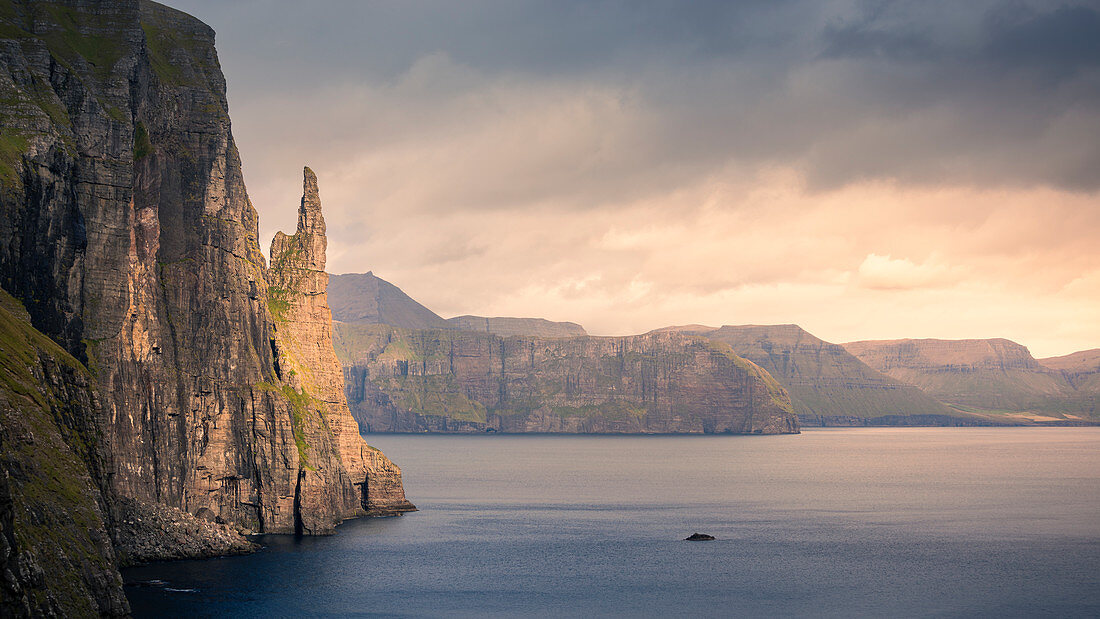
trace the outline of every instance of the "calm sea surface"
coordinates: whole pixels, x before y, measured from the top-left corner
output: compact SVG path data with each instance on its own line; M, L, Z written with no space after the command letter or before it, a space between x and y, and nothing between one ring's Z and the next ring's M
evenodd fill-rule
M800 436L662 436L370 435L365 437L403 467L407 495L423 511L396 518L350 521L326 538L265 537L265 550L251 556L157 564L123 571L135 616L593 616L1100 616L1100 428L908 428L807 430ZM711 542L680 541L696 530L719 538Z

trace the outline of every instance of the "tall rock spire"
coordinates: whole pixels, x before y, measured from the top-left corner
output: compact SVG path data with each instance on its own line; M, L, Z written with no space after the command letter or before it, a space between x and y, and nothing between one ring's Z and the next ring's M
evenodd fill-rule
M327 244L326 225L321 209L321 204L316 175L307 165L303 170L303 193L298 214L297 235L303 255L303 266L309 269L323 272L325 268Z
M302 532L324 531L334 521L364 513L393 513L415 509L405 498L401 484L400 469L379 452L365 443L346 403L343 372L333 349L331 313L327 303L326 231L315 173L305 166L302 196L296 233L290 236L280 232L273 238L268 279L268 302L274 324L277 373L293 405L292 415L299 458L299 480L295 499L302 517L298 526ZM325 506L335 504L344 505L340 513L326 513ZM345 481L333 484L335 476Z

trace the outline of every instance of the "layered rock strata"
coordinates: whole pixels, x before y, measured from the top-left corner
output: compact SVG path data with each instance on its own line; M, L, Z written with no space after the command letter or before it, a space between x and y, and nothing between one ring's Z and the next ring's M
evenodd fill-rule
M707 327L693 325L665 329L700 335L729 344L736 353L763 367L789 391L794 409L804 425L849 426L854 425L970 425L991 423L986 419L969 415L947 406L913 386L885 375L869 367L839 345L823 341L796 325L758 325Z
M267 297L274 321L274 361L277 377L294 403L294 435L300 463L297 496L301 503L299 528L309 532L324 531L333 522L349 515L398 513L415 509L406 499L400 482L400 470L381 453L364 442L345 399L342 369L333 349L331 311L327 303L326 231L315 173L306 167L296 233L291 236L278 232L272 242Z
M1040 421L1089 419L1096 417L1095 398L1086 391L1076 389L1063 371L1045 366L1033 358L1026 347L1006 339L968 340L902 340L863 341L844 344L845 348L870 366L887 375L915 386L932 396L962 410L999 415L1008 419L1029 419ZM1029 417L1011 413L1036 413Z
M617 338L607 337L556 338L502 337L485 333L433 330L406 330L380 325L337 325L336 348L342 357L349 405L360 424L372 431L466 431L631 433L635 432L780 433L799 431L786 391L758 366L734 354L726 345L679 334L658 334Z
M292 349L278 327L279 307L269 307L269 271L257 241L257 216L247 196L230 127L225 89L210 28L186 14L151 2L132 0L29 2L7 0L0 5L0 283L25 305L32 324L86 368L97 398L84 402L77 398L67 415L78 439L101 447L79 454L100 500L103 519L121 556L168 557L175 523L210 539L215 553L220 529L190 525L184 513L233 531L325 533L345 518L399 504L400 472L385 459L359 442L352 423L303 397L310 386L275 365L279 351ZM134 540L126 520L147 512L165 515L159 541ZM59 614L81 614L76 606L61 605ZM368 496L372 487L381 493L380 503ZM300 361L305 369L316 356Z

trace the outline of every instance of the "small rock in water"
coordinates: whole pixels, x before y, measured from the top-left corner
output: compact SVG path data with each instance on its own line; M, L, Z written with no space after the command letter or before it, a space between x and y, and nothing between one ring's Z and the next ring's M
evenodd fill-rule
M714 536L707 534L702 534L697 532L684 539L687 541L704 541L715 540Z

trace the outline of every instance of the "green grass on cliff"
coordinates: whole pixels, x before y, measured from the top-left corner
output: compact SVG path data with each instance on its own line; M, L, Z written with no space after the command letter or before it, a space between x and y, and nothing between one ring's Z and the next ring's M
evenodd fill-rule
M309 451L311 447L306 438L305 433L306 424L310 422L311 413L310 409L314 404L314 400L304 388L299 391L290 385L278 385L268 382L263 382L253 385L256 389L280 395L288 402L291 416L292 431L299 456L300 465L307 470L317 470L309 464Z
M141 160L153 152L153 147L151 143L149 135L143 122L140 121L135 124L134 135L133 158L135 162Z
M0 363L0 379L14 392L30 398L42 406L46 405L31 369L38 361L39 351L43 351L63 364L89 376L87 369L77 360L48 337L31 326L21 303L5 291L0 290L0 350L4 351Z
M157 77L165 84L175 86L206 86L203 75L194 71L197 67L204 73L214 72L218 67L210 65L209 42L203 37L195 37L183 30L170 24L159 21L155 15L145 12L142 16L141 25L149 52L150 63Z
M432 416L442 416L461 421L482 422L487 421L487 410L485 406L468 398L461 392L457 381L451 376L432 375L430 376L404 376L375 379L375 383L399 406L423 415Z
M286 315L290 308L290 291L284 288L272 286L268 286L266 299L268 308L273 320L280 323L285 321Z
M648 409L644 406L621 400L613 400L601 403L576 407L572 406L551 406L551 411L555 414L562 417L578 417L587 418L598 417L613 420L620 420L643 419L648 415Z
M286 320L286 314L290 309L292 301L301 294L298 288L304 274L299 266L302 253L295 234L287 237L285 248L279 255L272 255L269 271L271 276L266 298L269 311L276 322L282 322Z
M113 572L104 525L96 505L95 490L83 461L88 455L86 440L64 426L59 419L68 414L94 414L91 410L72 411L80 403L68 402L65 391L58 392L36 374L47 364L56 363L71 369L76 381L69 381L72 390L91 378L81 364L53 341L32 327L21 304L7 293L0 290L0 438L0 469L5 472L14 504L14 533L17 550L40 566L44 583L26 590L33 609L50 609L48 595L60 604L62 614L73 616L95 615L95 609L89 607L90 594L84 576ZM94 401L89 390L87 403Z
M25 6L19 11L10 0L0 1L0 37L19 40L35 38L43 41L57 62L79 75L84 74L84 68L89 69L93 78L100 82L107 80L124 51L122 39L113 33L123 32L127 24L123 21L115 21L118 16L105 12L82 11L62 3L50 2L38 2Z
M27 139L21 135L13 133L6 129L0 129L0 195L10 194L22 188L22 180L19 172L22 168L22 156L28 145Z
M780 383L767 371L751 361L736 354L730 344L717 340L706 339L708 348L721 354L732 361L734 365L749 374L758 378L764 383L771 403L785 411L793 414L794 411L790 396Z

